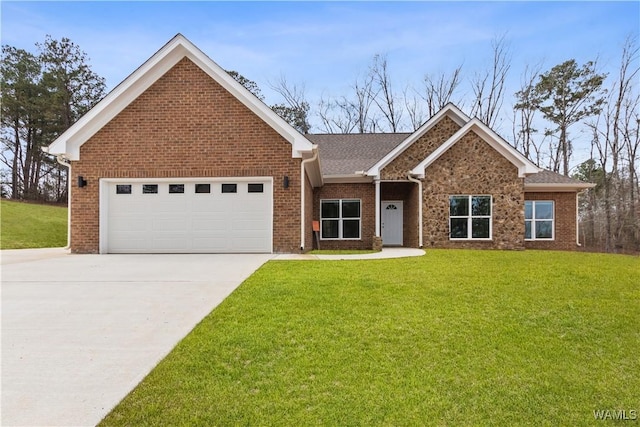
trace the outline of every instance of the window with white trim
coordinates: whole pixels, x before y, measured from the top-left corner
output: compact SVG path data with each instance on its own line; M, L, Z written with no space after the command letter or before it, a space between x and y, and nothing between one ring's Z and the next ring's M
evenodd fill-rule
M554 240L554 201L537 201L525 201L525 240Z
M451 240L490 240L492 235L492 197L485 195L457 195L449 197L450 207L449 231Z
M338 199L334 200L320 200L321 239L339 239L350 240L360 239L361 233L361 201L356 199Z

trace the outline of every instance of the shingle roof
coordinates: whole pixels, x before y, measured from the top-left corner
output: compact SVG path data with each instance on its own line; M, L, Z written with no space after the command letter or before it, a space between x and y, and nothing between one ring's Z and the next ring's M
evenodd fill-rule
M307 139L318 146L321 160L322 172L323 176L340 175L352 175L359 171L366 171L412 134L410 133L375 133L371 134L306 134ZM528 175L525 179L525 185L565 184L583 186L589 184L548 170L543 170L537 174Z
M525 184L585 184L584 182L547 170L543 170L536 174L530 175L525 178Z
M306 136L311 142L318 145L323 175L349 175L359 171L367 170L410 135L410 133L373 133L371 134L310 134Z

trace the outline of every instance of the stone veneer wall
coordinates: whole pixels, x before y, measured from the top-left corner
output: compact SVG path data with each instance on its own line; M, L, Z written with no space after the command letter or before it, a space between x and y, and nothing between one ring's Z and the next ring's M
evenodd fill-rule
M441 120L422 136L411 145L404 150L399 156L382 169L381 174L381 180L407 180L407 173L431 154L435 149L441 145L461 128L448 116L444 116Z
M525 192L525 200L537 200L554 201L554 241L525 241L525 248L530 249L563 250L577 250L576 237L576 192Z
M473 132L469 132L430 166L426 169L423 187L423 213L424 247L461 248L524 249L524 203L523 178L519 178L517 168ZM453 241L449 239L449 199L450 195L491 195L493 200L492 207L492 241Z
M373 246L373 238L375 234L375 186L371 183L361 183L359 184L326 184L320 188L316 188L314 194L314 220L320 220L320 200L325 199L361 199L361 239L357 240L320 240L320 249L371 249Z

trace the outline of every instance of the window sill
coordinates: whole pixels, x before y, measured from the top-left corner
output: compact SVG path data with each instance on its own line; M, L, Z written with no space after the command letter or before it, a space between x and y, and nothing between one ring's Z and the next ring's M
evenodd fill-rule
M474 242L482 242L491 241L494 239L490 238L452 238L448 239L451 241L455 241Z

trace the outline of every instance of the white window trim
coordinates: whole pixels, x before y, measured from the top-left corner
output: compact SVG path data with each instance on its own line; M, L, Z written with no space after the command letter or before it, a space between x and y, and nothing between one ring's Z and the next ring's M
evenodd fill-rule
M525 225L528 221L532 223L531 232L531 238L526 238L525 236L525 241L555 241L555 200L525 200L525 204L528 202L532 202L532 219L525 219ZM539 202L547 202L552 204L552 219L535 219L535 205ZM537 238L535 231L535 223L543 221L551 221L552 225L552 231L551 238Z
M449 237L449 241L492 241L493 231L492 229L493 199L492 195L482 194L459 194L455 195L450 195L448 199L449 203L449 210L451 197L467 197L469 200L469 215L465 216L453 216L449 215L448 219ZM467 225L468 235L472 236L472 220L475 218L489 218L489 238L475 238L471 237L461 238L457 238L451 237L451 218L467 218ZM486 216L471 216L471 207L472 205L471 201L473 197L490 197L490 215Z
M358 241L362 240L362 203L361 199L353 199L348 198L344 199L320 199L320 240L327 240L354 241ZM343 234L343 220L355 220L357 219L359 222L359 237L355 238L345 238L341 237ZM357 201L360 206L360 216L356 218L356 217L342 218L342 204L344 201L351 202ZM338 220L338 238L327 238L322 235L323 228L322 227L323 220ZM335 202L339 202L339 217L335 218L324 218L322 215L322 206L323 202Z

